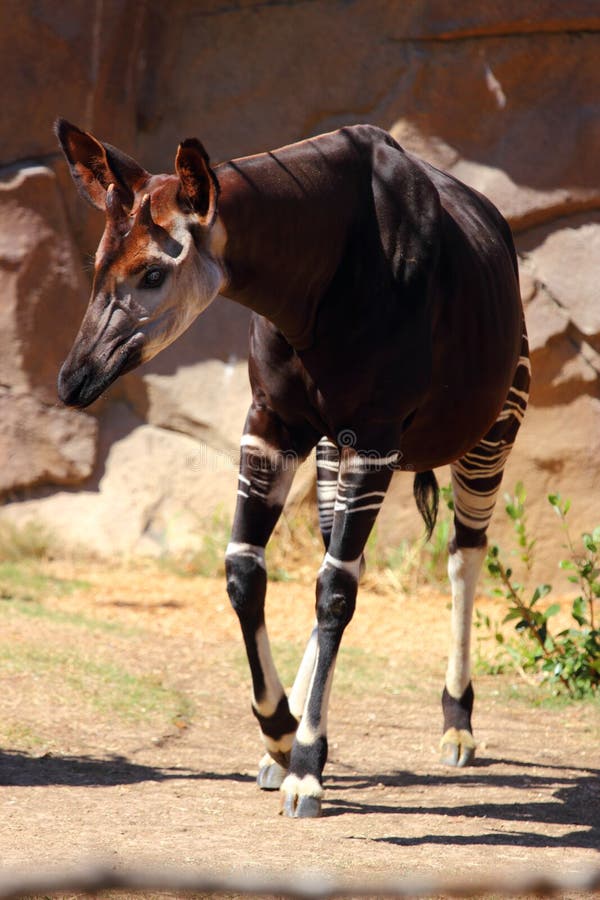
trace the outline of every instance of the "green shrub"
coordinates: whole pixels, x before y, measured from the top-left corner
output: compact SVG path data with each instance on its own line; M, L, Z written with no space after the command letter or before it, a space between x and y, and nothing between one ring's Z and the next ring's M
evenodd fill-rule
M567 524L570 501L563 501L559 494L550 494L548 500L560 520L565 537L568 556L558 564L570 573L568 579L579 587L579 593L570 603L570 625L559 631L552 628L551 619L562 611L560 602L543 603L553 587L546 583L539 585L529 594L527 584L534 556L535 540L530 539L527 529L525 502L526 497L523 485L518 483L513 496L506 494L506 513L513 522L518 546L517 552L525 577L524 583L514 579L512 569L505 561L497 545L491 545L486 561L488 571L497 585L493 592L508 601L508 610L500 624L479 613L475 621L476 626L492 633L497 649L490 671L502 671L510 667L530 676L538 683L550 683L556 692L578 699L598 693L600 686L600 633L596 607L600 593L600 527L581 535L581 546L574 543ZM518 637L506 638L500 626L513 621Z

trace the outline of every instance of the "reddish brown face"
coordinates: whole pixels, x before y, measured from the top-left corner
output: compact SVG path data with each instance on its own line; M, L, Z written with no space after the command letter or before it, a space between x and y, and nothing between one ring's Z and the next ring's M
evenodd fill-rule
M96 254L94 278L90 301L75 342L59 374L58 395L65 404L82 408L94 401L117 377L149 359L173 342L212 301L224 283L224 269L215 248L223 244L222 230L216 212L218 185L202 146L195 140L185 141L178 149L175 163L176 175L150 175L128 156L60 119L55 128L79 191L90 203L106 212L106 226Z

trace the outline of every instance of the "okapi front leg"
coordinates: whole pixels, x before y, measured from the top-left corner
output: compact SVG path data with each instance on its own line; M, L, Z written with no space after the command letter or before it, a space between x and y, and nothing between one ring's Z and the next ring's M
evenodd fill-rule
M334 509L337 491L337 485L340 462L339 449L329 438L324 437L319 440L316 448L317 494L319 525L325 549L329 546L334 517ZM289 696L289 706L293 715L300 721L304 710L306 700L316 661L318 641L318 623L316 620Z
M334 511L340 462L339 449L329 438L324 437L319 440L316 448L317 498L319 525L324 545L327 550L330 540L334 516Z
M281 788L283 795L282 812L289 817L315 817L320 815L322 795L322 773L327 757L327 713L337 655L344 630L354 614L363 550L390 481L392 471L370 460L355 457L342 461L329 546L317 579L316 598L317 625L316 634L309 643L303 664L312 665L312 672L306 688L305 676L291 695L294 702L306 694L302 717L293 743L289 772Z
M327 438L322 438L316 446L317 492L319 523L325 549L328 545L333 524L334 508L340 459L337 446ZM314 669L317 651L317 625L315 623L288 699L289 710L298 723L302 716L310 683ZM258 785L265 790L275 790L280 788L287 771L287 762L285 768L278 761L267 754L261 761L258 777Z
M246 425L245 433L242 439L238 495L231 540L226 552L227 589L233 607L239 619L245 644L252 680L252 710L259 723L269 757L262 759L258 780L259 786L269 789L278 788L288 764L290 751L298 722L290 712L287 699L272 658L264 614L267 578L265 560L265 547L283 508L299 459L292 447L287 430L274 414L264 409L252 407Z
M334 509L340 460L338 448L332 441L324 437L318 443L316 448L317 494L319 524L325 549L328 547L333 525ZM290 711L298 722L302 717L310 684L312 679L316 661L318 641L318 624L315 622L288 699ZM276 764L264 767L259 774L259 785L265 789L279 789L287 772Z

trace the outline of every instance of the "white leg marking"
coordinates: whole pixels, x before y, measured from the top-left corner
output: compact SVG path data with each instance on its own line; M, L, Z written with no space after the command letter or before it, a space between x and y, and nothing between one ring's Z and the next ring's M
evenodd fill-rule
M230 542L227 547L226 552L226 558L237 555L251 557L262 566L263 569L266 569L265 556L265 548L260 546L246 543Z
M322 787L314 776L310 775L306 775L301 778L290 773L285 779L280 789L284 794L291 794L297 797L308 796L317 798L321 798L324 792Z
M269 489L266 500L269 506L284 506L294 477L298 467L298 459L286 463Z
M321 459L319 459L317 465L318 469L325 469L337 473L339 469L339 463L336 461L332 461Z
M362 557L362 553L354 560L345 561L339 560L327 552L324 557L323 562L319 571L322 572L327 565L344 571L351 575L354 580L358 581L361 565Z
M292 688L288 700L290 711L295 718L299 720L302 718L309 686L315 666L317 650L317 625L315 624L301 662Z
M377 470L392 465L396 465L400 458L399 452L395 451L385 456L382 456L375 453L365 453L367 454L356 453L352 455L348 455L342 462L341 469L343 473L348 472L360 473L366 471Z
M300 720L296 737L301 744L313 744L318 738L327 733L327 715L335 665L335 658L327 676L327 681L323 695L323 704L321 710L321 717L316 730L308 721L304 712L307 699L312 693L319 655L317 636L318 630L315 624L289 698L290 709L293 715ZM362 554L355 559L344 561L326 552L320 571L322 572L327 565L347 573L358 582L362 558Z
M297 468L298 464L298 459L296 454L292 451L284 451L258 436L251 434L244 434L241 439L241 448L246 447L255 452L258 456L262 456L277 466L283 466L291 468Z
M337 452L338 449L336 444L327 437L323 437L318 441L318 446L331 448Z
M324 688L320 719L316 727L314 727L308 722L306 712L301 720L296 733L296 738L298 742L306 745L314 744L318 738L327 734L328 709L330 696L335 668L336 658L334 658L330 669L327 676L327 680ZM314 684L314 679L318 662L318 650L315 662L315 667L312 675L307 697L310 697Z
M461 697L470 680L470 640L472 616L477 581L486 550L485 546L480 548L462 548L449 555L448 569L452 590L451 640L446 679L446 687L451 696L457 699Z
M271 445L263 439L248 433L241 438L241 447L249 450L251 454L249 463L251 478L239 475L241 484L238 490L238 494L248 499L253 498L260 500L269 506L284 505L295 474L299 465L298 455L291 451L283 451Z
M241 439L241 447L249 447L249 448L259 452L259 454L271 459L275 457L276 458L278 454L278 449L262 438L251 434L244 434Z
M263 716L269 716L273 715L284 694L283 688L276 670L272 657L266 628L263 624L257 631L255 637L258 655L265 682L265 692L260 702L253 696L253 704L256 710Z

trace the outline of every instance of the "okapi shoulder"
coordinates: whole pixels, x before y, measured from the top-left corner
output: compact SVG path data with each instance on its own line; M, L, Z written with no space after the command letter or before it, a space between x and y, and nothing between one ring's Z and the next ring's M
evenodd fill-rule
M382 248L390 263L395 280L407 284L431 268L437 257L442 230L441 223L442 212L439 192L432 180L414 157L404 152L388 135L389 141L379 140L372 146L371 186L374 206Z

